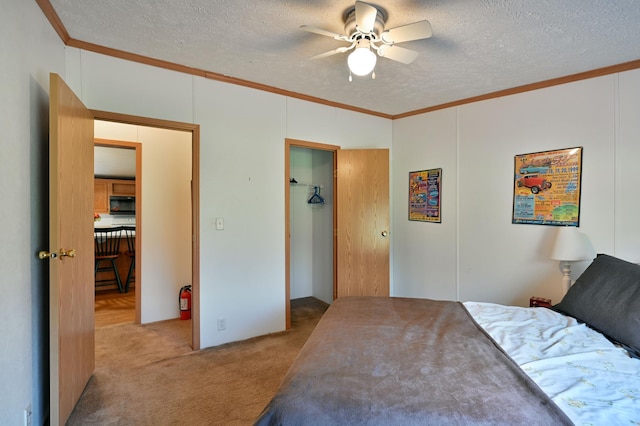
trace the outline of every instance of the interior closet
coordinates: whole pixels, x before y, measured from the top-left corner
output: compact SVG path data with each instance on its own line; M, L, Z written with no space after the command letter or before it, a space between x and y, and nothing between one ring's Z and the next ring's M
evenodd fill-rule
M290 299L314 297L327 303L332 303L334 294L333 284L334 280L333 231L334 227L333 152L330 151L291 146L289 159L290 177Z

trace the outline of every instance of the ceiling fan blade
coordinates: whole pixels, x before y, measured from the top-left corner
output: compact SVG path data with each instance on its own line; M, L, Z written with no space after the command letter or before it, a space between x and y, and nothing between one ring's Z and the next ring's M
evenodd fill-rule
M377 16L378 12L376 8L366 3L359 1L355 1L355 14L356 24L359 30L363 33L368 34L373 31Z
M378 54L383 57L406 64L413 62L418 56L418 52L397 46L393 45L382 45L378 50Z
M322 29L310 26L304 25L303 25L299 27L299 28L305 31L325 36L333 38L337 40L345 40L345 36Z
M432 27L428 20L423 20L410 24L409 24L384 31L381 35L381 37L384 43L390 44L429 38L432 36Z
M351 46L345 46L326 52L316 55L310 58L311 59L319 59L334 55L335 54L343 53L349 50L353 47L353 45Z

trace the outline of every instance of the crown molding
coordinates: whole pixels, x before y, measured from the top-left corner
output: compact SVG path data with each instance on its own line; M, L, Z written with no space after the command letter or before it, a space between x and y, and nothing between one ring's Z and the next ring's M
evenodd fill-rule
M241 86L320 104L393 120L399 119L462 105L526 92L573 82L640 68L640 59L624 63L525 85L489 93L394 115L379 112L282 89L209 71L178 64L78 40L71 38L59 17L51 5L49 0L35 0L65 45L109 56L206 78L218 81Z

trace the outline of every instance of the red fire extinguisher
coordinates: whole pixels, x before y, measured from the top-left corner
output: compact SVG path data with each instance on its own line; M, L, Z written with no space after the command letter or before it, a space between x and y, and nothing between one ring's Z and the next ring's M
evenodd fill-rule
M191 285L184 285L180 290L179 294L179 298L180 320L186 320L191 319Z

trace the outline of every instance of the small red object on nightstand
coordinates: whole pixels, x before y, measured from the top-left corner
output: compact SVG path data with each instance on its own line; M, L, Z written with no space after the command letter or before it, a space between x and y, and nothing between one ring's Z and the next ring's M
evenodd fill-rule
M551 299L544 298L540 297L531 297L530 300L530 307L545 307L549 308L553 305Z

